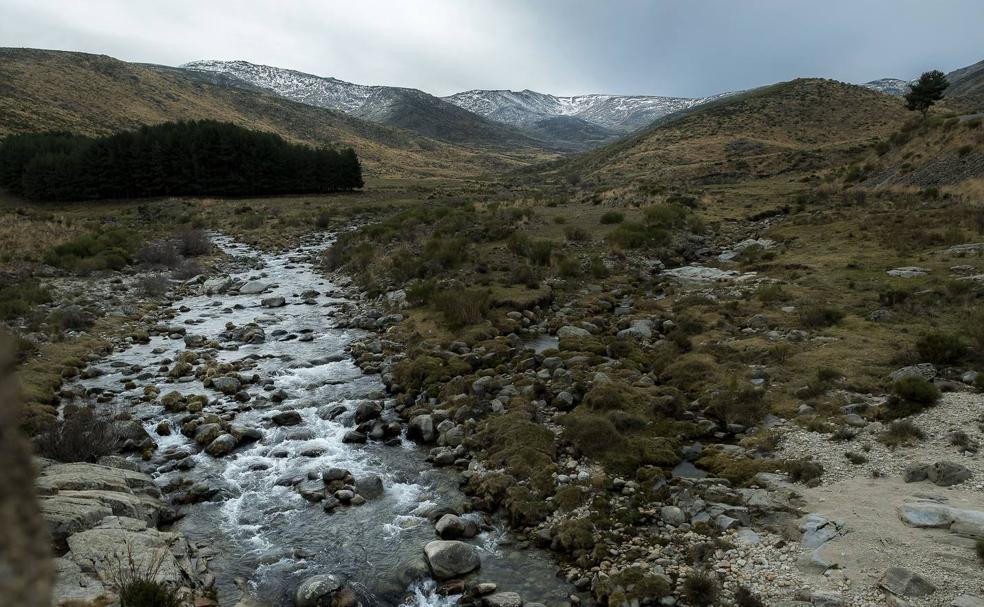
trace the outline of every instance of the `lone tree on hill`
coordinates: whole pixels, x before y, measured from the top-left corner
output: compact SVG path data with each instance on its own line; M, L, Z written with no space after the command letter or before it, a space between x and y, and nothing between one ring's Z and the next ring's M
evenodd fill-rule
M950 85L944 74L938 70L933 70L922 74L916 83L910 85L910 90L905 96L908 110L920 111L924 119L931 105L943 97L944 90Z

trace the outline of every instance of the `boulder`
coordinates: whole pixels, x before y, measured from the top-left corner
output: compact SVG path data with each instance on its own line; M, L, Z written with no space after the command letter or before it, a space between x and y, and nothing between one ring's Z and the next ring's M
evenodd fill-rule
M440 581L462 576L480 568L481 563L477 549L471 545L458 541L437 540L427 543L424 548L424 554L434 578Z
M518 593L512 592L497 592L483 598L482 602L485 607L522 607L523 603L522 599Z
M227 292L232 285L232 280L227 277L215 277L205 281L202 285L202 291L206 294L221 294Z
M246 295L253 295L262 293L272 286L268 283L257 281L250 281L239 287L239 293Z
M384 487L382 479L377 475L368 475L355 480L355 486L358 493L366 499L374 499L384 494Z
M160 497L160 491L152 477L146 474L125 469L86 463L65 463L46 466L35 483L40 495L52 495L63 490L100 490L127 493L145 494L154 497Z
M951 602L951 607L984 607L984 598L970 595L960 595Z
M906 597L922 597L934 593L937 587L920 575L901 567L890 567L879 580L878 585L882 588L897 596Z
M440 538L446 540L453 540L463 538L465 531L465 521L455 514L448 513L443 515L435 524L435 531Z
M241 387L240 381L234 377L223 376L221 377L216 377L212 379L212 386L215 390L227 395L232 395L237 393Z
M291 410L280 412L272 416L273 423L279 426L294 426L299 424L302 422L302 418L299 412Z
M360 424L370 420L378 418L382 412L382 407L377 403L370 401L361 402L356 409L354 417L356 424Z
M433 416L426 414L414 416L410 421L407 428L407 437L411 439L426 443L434 442L437 437Z
M908 377L920 377L930 381L937 376L937 371L934 365L930 363L920 363L922 364L913 365L901 368L889 374L888 379L893 382Z
M943 461L933 464L928 471L928 479L935 484L939 486L952 486L963 482L971 478L972 474L970 470L965 466L952 462Z
M310 577L304 580L296 590L294 601L295 607L353 607L359 604L358 600L353 591L342 583L340 579L330 574L323 574Z
M205 449L206 453L214 457L220 457L230 453L237 447L237 441L233 435L227 433L219 436L212 441Z
M906 483L919 482L927 479L929 473L930 465L922 463L911 463L904 468L903 478Z
M70 535L95 527L100 521L113 514L112 509L98 500L58 495L42 499L40 503L41 514L47 524L51 537L56 541L63 541Z
M834 538L844 534L843 523L838 521L831 521L822 516L815 514L809 514L800 526L800 530L803 534L801 541L802 545L807 548L816 548L828 541Z
M582 328L569 325L559 328L556 334L558 338L583 338L591 336L590 332Z
M267 308L275 308L282 307L286 305L286 301L284 297L280 296L274 297L269 297L261 299L261 306Z
M660 518L666 523L673 526L678 526L686 521L686 515L681 509L675 506L663 506L660 511Z

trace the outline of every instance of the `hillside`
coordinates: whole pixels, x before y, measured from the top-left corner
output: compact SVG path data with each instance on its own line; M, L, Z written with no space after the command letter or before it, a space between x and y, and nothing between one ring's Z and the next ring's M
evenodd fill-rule
M368 86L291 70L239 61L201 60L180 66L183 70L226 75L228 83L266 90L292 101L339 111L376 123L405 129L423 136L458 144L506 149L521 147L539 148L544 144L517 129L485 118L444 100L416 89L390 86Z
M546 169L547 174L558 176L578 175L583 178L611 182L640 178L649 181L731 182L748 177L765 177L792 172L808 171L838 162L846 152L885 136L900 126L907 115L899 99L865 88L823 79L797 79L718 100L667 118L634 136L592 152L554 163Z
M973 109L984 110L984 60L972 65L955 70L946 75L950 85L946 92L946 96L953 102L965 109Z
M212 119L279 134L291 141L317 145L353 147L362 160L368 177L455 177L476 175L518 166L545 155L535 151L491 153L426 138L404 130L377 125L338 112L299 103L256 90L227 86L179 69L123 62L106 56L70 52L0 48L0 134L59 130L99 136L145 124L192 119Z

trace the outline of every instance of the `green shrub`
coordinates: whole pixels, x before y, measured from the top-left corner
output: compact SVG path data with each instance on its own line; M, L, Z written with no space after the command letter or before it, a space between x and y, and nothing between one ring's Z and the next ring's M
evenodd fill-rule
M807 484L820 479L824 470L823 466L819 463L808 460L793 460L786 463L785 468L791 481Z
M719 593L719 588L717 580L710 574L703 571L695 571L685 578L682 589L682 594L689 604L699 607L709 607L717 604Z
M590 234L587 230L574 226L567 226L564 231L566 240L572 242L585 242L591 240Z
M967 355L967 347L959 336L953 334L934 332L921 337L916 344L917 351L923 360L938 364L953 364L958 362Z
M13 282L0 281L0 320L8 320L27 315L35 310L37 306L51 301L51 294L49 290L33 280L26 279Z
M736 607L765 607L765 604L750 590L744 586L740 586L735 590L734 595L735 603Z
M894 420L918 413L928 407L935 405L940 397L940 390L933 384L922 377L914 376L901 378L893 384L891 389L892 393L880 412L880 417L887 420Z
M545 266L550 264L551 257L554 246L554 242L547 240L536 240L531 242L526 256L534 265Z
M432 295L431 299L434 305L444 316L451 328L459 328L482 321L489 309L491 299L488 291L481 289L451 289Z
M813 305L809 305L802 308L799 312L799 317L801 325L808 328L820 328L829 327L838 324L844 317L844 312L834 306Z
M879 436L878 440L888 446L893 447L912 444L913 443L926 438L925 432L909 420L901 420L892 422Z
M647 247L656 247L668 245L672 237L666 229L633 222L626 222L621 224L605 238L612 245L627 249L637 249Z
M600 219L600 223L604 225L609 225L622 223L624 220L624 216L622 213L615 211L608 211L603 214Z

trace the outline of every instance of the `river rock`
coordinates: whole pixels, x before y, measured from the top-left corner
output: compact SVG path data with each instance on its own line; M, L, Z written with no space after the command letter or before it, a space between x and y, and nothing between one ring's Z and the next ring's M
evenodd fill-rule
M236 377L223 376L221 377L216 377L212 379L212 386L214 389L227 395L232 395L238 392L242 386L240 382Z
M194 441L200 445L205 446L210 444L221 435L225 433L221 425L217 423L206 423L197 427L194 432Z
M311 576L303 581L295 593L294 607L352 607L358 604L358 600L350 588L343 585L340 579L333 575L327 574Z
M227 277L215 277L205 281L202 285L202 291L206 294L221 294L227 292L232 285L232 280Z
M465 531L465 521L458 516L450 513L442 516L435 525L435 531L440 538L446 540L453 540L463 538Z
M482 565L476 548L463 542L438 540L427 543L424 548L424 554L435 580L445 580L461 576L476 570Z
M512 592L497 592L483 598L482 602L485 607L522 607L523 603L522 599L518 593Z
M367 438L366 434L358 431L353 430L346 432L343 436L342 441L343 443L358 444L362 444L367 442Z
M878 585L882 588L897 596L910 597L919 597L926 596L935 592L936 588L933 584L920 575L901 567L890 567L879 580Z
M335 481L343 481L351 476L350 475L349 471L338 467L332 467L323 471L322 478L325 483L329 483Z
M220 457L229 454L236 448L237 444L235 437L230 434L222 434L214 439L205 449L206 453L214 457Z
M384 486L381 478L376 475L369 475L356 479L355 484L356 489L360 495L367 499L373 499L381 496L384 492Z
M252 295L259 294L269 289L271 284L259 281L250 281L239 287L239 293L245 295Z
M963 482L971 478L972 474L970 470L965 466L952 462L943 461L933 464L928 471L928 479L935 484L939 486L952 486Z
M557 330L556 334L558 338L583 338L591 336L590 332L583 328L567 325Z
M660 518L666 523L673 526L678 526L686 522L686 515L681 509L675 506L663 506L660 511Z
M407 436L411 439L426 443L434 442L437 437L434 421L432 416L428 414L422 414L412 418L409 423L407 429Z
M370 401L366 401L361 403L360 403L356 409L354 417L356 424L361 424L379 417L382 412L382 407L380 404Z
M267 308L275 308L282 307L286 305L286 301L284 297L280 296L264 298L261 301L261 306Z
M302 422L302 418L299 412L291 410L280 412L272 416L273 423L279 426L292 426L300 424Z

